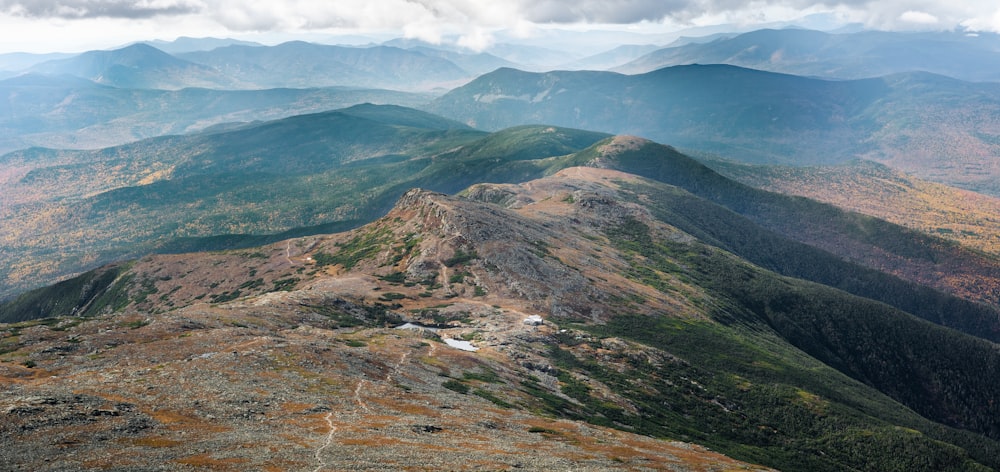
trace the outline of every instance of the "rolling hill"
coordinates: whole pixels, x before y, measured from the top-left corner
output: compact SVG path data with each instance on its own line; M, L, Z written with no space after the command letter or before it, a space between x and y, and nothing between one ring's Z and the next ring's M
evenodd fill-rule
M564 72L534 73L503 69L487 74L436 99L424 109L488 130L530 123L542 123L622 134L633 134L685 148L714 152L742 162L811 165L845 162L860 157L880 162L923 178L999 196L1000 161L992 158L1000 152L996 117L1000 111L1000 84L970 83L924 73L899 74L876 79L828 81L720 65L672 67L632 76L606 72Z
M0 404L7 415L0 441L9 464L36 469L47 456L62 468L171 465L224 468L341 469L378 464L421 469L464 468L719 470L758 468L732 459L784 470L989 470L1000 467L994 372L1000 365L996 344L929 323L888 305L767 270L718 245L717 225L737 224L749 240L769 231L681 187L609 169L569 166L544 179L514 185L478 184L453 197L424 190L406 191L385 216L347 233L308 236L243 250L152 256L113 266L32 294L36 302L67 301L44 314L64 316L0 325L0 374L12 388L0 390ZM598 157L607 166L626 166L644 146L621 136L557 161ZM727 217L718 222L678 212L690 206ZM432 329L392 329L407 320ZM1 310L28 306L26 296Z

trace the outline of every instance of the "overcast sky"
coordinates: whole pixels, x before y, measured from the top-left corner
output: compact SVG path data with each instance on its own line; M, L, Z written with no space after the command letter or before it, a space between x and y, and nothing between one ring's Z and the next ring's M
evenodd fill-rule
M307 38L318 38L331 34L393 34L436 42L446 35L458 35L462 44L475 48L487 47L501 28L526 37L552 27L626 28L651 33L676 31L689 27L732 23L745 26L792 20L811 14L828 13L843 23L862 23L873 29L908 30L918 29L1000 31L1000 2L993 0L849 0L822 2L807 0L231 0L0 0L0 52L21 51L35 52L54 51L74 52L90 49L107 48L142 39L173 39L179 36L246 38L273 42L303 34Z

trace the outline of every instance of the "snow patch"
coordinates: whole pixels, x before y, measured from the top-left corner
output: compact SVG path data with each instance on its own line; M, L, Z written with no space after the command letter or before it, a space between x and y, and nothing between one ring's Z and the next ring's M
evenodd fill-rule
M465 341L448 338L443 338L443 340L447 345L460 350L472 352L476 352L480 349L472 345L469 341Z

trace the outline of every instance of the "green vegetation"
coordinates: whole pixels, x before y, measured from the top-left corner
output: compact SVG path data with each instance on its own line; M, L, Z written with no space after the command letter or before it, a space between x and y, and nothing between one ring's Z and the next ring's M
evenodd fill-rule
M401 284L406 282L406 274L402 272L393 272L383 276L379 276L380 280L395 284Z
M338 251L332 255L321 251L312 256L318 267L329 265L340 265L349 270L362 261L372 258L381 251L384 245L389 243L392 235L388 229L381 229L358 235L346 243L338 244Z
M6 303L0 304L0 322L7 323L42 318L69 316L91 316L103 313L117 311L124 307L130 300L130 292L133 286L132 277L124 274L131 265L120 264L101 268L51 286L30 291ZM143 283L144 290L136 298L155 293L151 280Z
M528 429L528 432L533 433L554 434L552 435L559 434L557 431L547 428L537 426L533 426Z
M447 259L443 262L445 266L452 267L460 264L464 264L475 259L478 259L478 255L475 251L471 251L467 252L461 249L457 249L452 257Z
M220 294L214 294L210 296L211 303L222 303L234 300L242 296L242 293L239 289L231 291L224 292Z
M274 280L273 285L272 291L292 291L300 280L299 278L295 277L290 277L290 278Z
M477 388L472 391L472 394L480 397L485 399L502 408L513 408L513 405L508 402L503 400L498 397L493 393L487 390Z
M522 382L521 389L532 396L539 411L657 436L698 442L737 458L788 470L981 470L999 465L1000 412L989 401L1000 394L989 373L1000 368L1000 354L987 342L927 323L887 306L815 284L787 278L745 263L725 252L700 243L684 243L656 238L650 227L631 218L605 232L613 245L631 255L632 278L669 293L672 282L662 274L683 274L711 296L711 320L687 320L663 316L619 314L603 324L583 324L562 319L562 326L588 332L597 339L614 336L677 355L654 362L641 355L611 354L618 368L596 360L588 337L565 333L548 353L557 370L562 396L555 395L530 379ZM619 399L598 397L582 376L607 384ZM626 401L639 415L620 406Z
M990 84L965 83L918 71L885 79L829 80L772 73L718 64L690 64L634 75L589 71L528 72L505 68L483 75L433 101L426 109L462 122L474 122L484 130L498 130L531 122L641 136L687 149L697 149L756 164L820 165L843 162L863 155L904 168L921 170L955 185L997 195L1000 190L996 173L983 167L977 148L996 155L1000 149L994 132L987 132L998 110L1000 92ZM762 43L774 39L757 39L742 44L740 53L722 55L718 61L762 59L759 69L773 67L770 54L744 53L752 48L769 48ZM529 97L545 96L545 100L478 100L486 94ZM798 66L815 67L823 62L812 59L796 61ZM554 82L559 84L559 94L549 93ZM836 66L813 74L828 75ZM787 55L790 48L772 48ZM869 71L863 77L875 77L880 74ZM854 59L848 68L857 67Z
M104 262L155 252L183 252L250 247L298 236L347 230L381 216L406 191L415 186L451 194L478 182L518 182L542 176L551 164L537 160L578 151L603 138L605 134L538 126L518 128L489 135L425 113L398 107L369 106L263 123L219 133L151 139L102 151L67 151L61 162L73 162L46 179L37 172L30 191L37 192L36 203L11 208L3 220L20 222L10 230L15 240L36 241L27 235L45 233L59 236L50 243L21 245L10 249L20 255L19 264L0 267L0 298L30 284L36 284ZM336 254L319 254L318 262L351 266L368 255L344 249ZM387 265L398 263L420 243L415 235L402 241L388 241L394 252ZM150 176L170 166L170 176L139 185L138 176ZM62 196L75 195L71 209ZM100 257L82 262L84 254ZM60 235L85 234L84 239ZM260 257L250 250L247 258Z
M443 387L461 394L466 394L470 391L470 387L460 381L454 379L450 379L441 384Z
M730 181L701 164L671 148L654 143L645 143L641 147L604 158L605 165L678 187L655 186L642 183L623 183L633 200L649 208L656 217L710 244L720 247L763 267L787 276L813 281L886 303L930 321L994 341L1000 340L1000 309L965 300L843 259L854 252L837 255L806 245L819 237L829 246L878 250L913 263L916 268L947 261L957 271L971 269L984 271L967 276L1000 278L997 269L941 240L877 219L843 211L832 206L805 199L785 196L756 189ZM598 157L600 144L578 154L574 159L584 162Z
M494 370L487 368L483 368L481 372L469 371L463 372L462 379L468 381L478 381L488 383L497 383L501 382L501 378L499 376Z

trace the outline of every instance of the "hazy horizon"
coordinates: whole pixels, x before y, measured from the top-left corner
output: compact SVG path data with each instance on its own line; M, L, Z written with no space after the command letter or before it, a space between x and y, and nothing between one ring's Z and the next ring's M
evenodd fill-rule
M433 43L447 41L474 50L482 50L498 42L522 40L543 40L554 30L617 32L637 39L663 37L663 42L686 32L742 31L786 25L825 30L851 25L877 30L1000 32L1000 8L971 0L876 2L865 0L845 0L831 6L810 0L720 1L698 2L691 0L668 2L633 0L625 2L590 1L581 3L556 0L499 4L478 0L443 0L316 3L298 0L286 0L279 2L229 2L221 0L155 0L136 2L117 0L0 0L0 24L5 32L0 37L0 53L18 52L39 53L54 52L73 53L97 49L109 49L139 41L210 37L229 38L271 44L297 39L318 42L363 42L367 37L377 41L397 37L417 39Z

